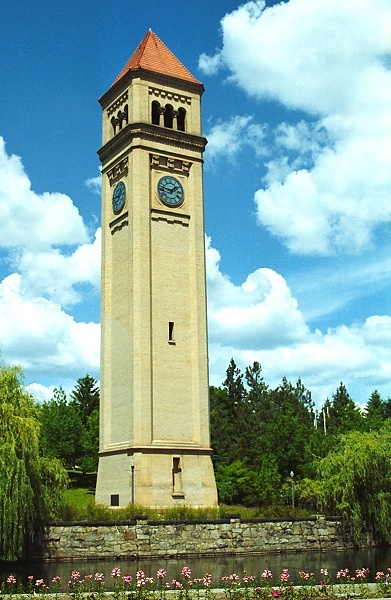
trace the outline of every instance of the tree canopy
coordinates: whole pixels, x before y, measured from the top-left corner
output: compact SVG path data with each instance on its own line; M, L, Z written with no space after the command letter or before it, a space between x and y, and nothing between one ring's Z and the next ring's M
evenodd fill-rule
M24 388L22 372L19 368L0 365L0 547L0 560L13 561L22 558L25 548L26 537L36 534L56 509L61 499L61 493L67 484L67 474L59 460L46 458L41 454L39 437L40 433L39 409L31 396Z
M377 391L373 392L364 411L357 406L341 381L331 399L326 399L322 407L316 411L310 392L299 378L294 385L283 376L280 385L273 389L264 381L261 365L256 362L246 368L244 375L231 358L222 387L210 388L211 442L220 502L250 505L266 505L291 502L292 476L297 498L299 504L333 512L341 516L357 542L363 533L363 524L368 524L367 530L374 538L388 542L391 535L385 529L390 513L389 479L390 447L391 399L383 400Z

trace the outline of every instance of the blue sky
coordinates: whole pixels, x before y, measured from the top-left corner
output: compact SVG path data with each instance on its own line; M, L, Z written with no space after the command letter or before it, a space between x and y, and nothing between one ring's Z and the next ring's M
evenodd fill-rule
M294 383L300 376L319 407L343 380L354 400L363 406L375 388L386 398L391 395L391 244L390 236L391 190L391 59L391 6L388 0L302 0L239 3L232 0L165 2L115 0L109 5L101 0L77 2L4 0L0 28L0 211L0 349L5 363L22 365L29 388L39 399L50 397L54 386L69 390L88 372L99 380L99 253L100 233L99 160L96 152L101 142L101 109L97 100L109 87L150 27L205 86L203 101L203 130L209 141L204 159L210 370L211 384L221 385L231 356L242 369L258 359L268 384L276 387L284 375Z

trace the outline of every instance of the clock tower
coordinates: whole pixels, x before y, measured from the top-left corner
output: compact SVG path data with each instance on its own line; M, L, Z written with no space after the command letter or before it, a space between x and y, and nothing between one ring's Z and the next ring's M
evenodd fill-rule
M201 131L201 98L204 88L153 32L149 31L110 88L100 100L103 111L103 144L99 154L102 164L102 236L100 452L96 494L96 503L121 507L134 503L152 507L187 506L213 506L218 503L210 449L204 232L202 156L206 143Z

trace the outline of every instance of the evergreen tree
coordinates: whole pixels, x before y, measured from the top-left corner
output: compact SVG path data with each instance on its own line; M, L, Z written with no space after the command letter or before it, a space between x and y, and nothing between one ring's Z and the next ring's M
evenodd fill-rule
M375 390L371 395L368 402L366 408L365 417L365 423L367 431L375 430L379 430L384 423L386 416L385 404L377 390Z
M95 410L99 410L100 393L99 388L95 379L87 374L87 375L77 380L77 383L70 395L71 401L76 407L79 413L83 425L86 426L89 417Z
M68 403L64 390L60 387L54 389L53 398L49 401L43 403L41 407L40 418L42 430L41 440L45 454L60 459L66 468L71 469L75 467L83 453L82 446L82 437L83 429L81 420L76 406Z
M363 416L359 408L351 398L342 382L341 382L334 395L329 410L329 416L327 429L330 434L335 435L342 434L352 430L362 431L364 427L364 421Z

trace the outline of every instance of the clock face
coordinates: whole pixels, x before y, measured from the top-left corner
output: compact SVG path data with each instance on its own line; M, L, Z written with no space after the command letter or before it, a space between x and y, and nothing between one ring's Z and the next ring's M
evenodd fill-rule
M121 211L125 203L126 195L126 191L125 184L122 182L118 182L114 189L112 200L113 212L117 213Z
M163 176L159 181L157 187L159 196L162 202L167 206L172 207L176 207L182 204L184 197L184 191L182 186L180 182L175 178L171 176Z

